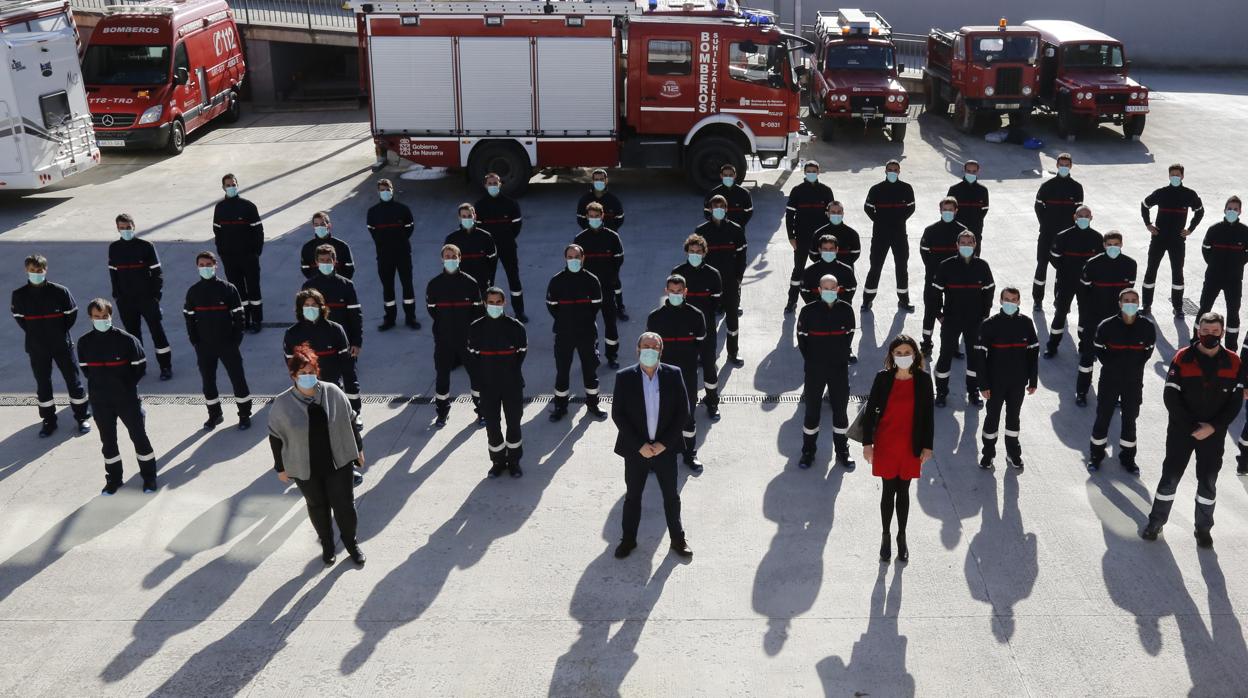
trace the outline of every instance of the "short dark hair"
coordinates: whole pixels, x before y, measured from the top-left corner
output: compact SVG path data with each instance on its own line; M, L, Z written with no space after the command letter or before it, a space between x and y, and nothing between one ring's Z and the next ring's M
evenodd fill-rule
M1062 152L1057 156L1056 161L1067 160L1073 164L1073 158L1069 152Z
M595 168L591 173L591 181L596 175L601 175L605 178L609 178L607 170L602 168Z
M705 253L707 246L706 239L702 236L695 233L690 235L685 239L682 250L688 251L689 246L694 244L702 246Z
M820 236L817 243L820 248L823 244L829 242L834 245L839 247L839 243L835 235L829 234L825 234Z
M291 356L287 360L287 366L290 374L295 375L304 368L310 366L319 378L319 358L309 342L303 342L293 348Z
M491 296L498 295L505 303L506 299L506 296L501 288L496 286L490 286L485 291L483 298L483 302L488 302Z
M737 172L735 165L731 163L725 163L721 166L720 171L721 175L725 170L731 170L732 174L735 176Z
M127 213L119 213L115 218L115 224L126 223L133 227L135 225L133 217Z
M889 167L896 166L899 170L901 166L900 161L896 159L889 159L885 164L886 172Z
M312 219L314 222L317 218L321 218L327 225L331 225L332 223L330 215L328 211L321 210L313 214Z
M462 212L466 210L473 214L474 218L476 214L475 207L470 203L465 202L458 205L457 210L457 214Z
M687 282L684 276L679 274L672 274L667 277L664 285L677 284L683 287L687 287Z
M977 168L981 167L979 161L972 159L968 159L963 164L964 171L967 167L974 166Z
M217 257L212 251L204 250L197 253L196 258L196 264L201 259L207 259L215 265L217 262Z
M88 315L93 311L101 311L111 315L113 314L113 306L111 302L104 298L97 297L91 300L88 304Z
M961 240L965 237L971 237L974 242L978 242L977 238L974 232L967 229L962 231L957 235L956 242L960 243Z
M454 252L457 257L461 257L462 253L461 249L455 244L447 243L442 246L440 250L439 257L440 258L449 250Z
M1220 314L1216 312L1207 312L1199 317L1198 324L1217 324L1225 328L1225 318Z
M843 203L838 200L834 199L827 204L827 208L834 206L844 208Z
M335 261L337 260L336 249L330 244L321 244L316 247L314 254L314 258L318 258L323 255L327 255Z
M1117 240L1121 243L1124 239L1123 234L1117 230L1111 230L1104 234L1104 241Z
M999 297L1004 297L1005 294L1009 293L1013 294L1021 299L1021 294L1020 290L1016 287L1012 286L1006 286L1000 289Z
M309 288L301 290L296 294L295 301L295 313L296 321L303 320L302 310L307 300L312 299L321 311L321 319L329 319L330 309L326 302L324 297L318 290Z
M805 169L812 166L818 169L821 169L820 163L817 160L811 159L806 161L803 165L803 173Z
M27 256L24 261L24 267L34 266L36 268L46 270L48 265L48 261L43 255L35 253Z
M726 197L717 194L709 199L709 205L713 206L717 204L721 204L726 207L727 205L727 201Z
M605 216L604 207L600 203L596 202L591 202L587 204L585 212L587 216L590 212L595 212L600 215Z
M1121 290L1118 295L1119 302L1123 302L1123 298L1128 294L1134 294L1139 300L1140 294L1136 289L1128 287Z
M376 183L377 187L388 186L392 191L394 187L391 180L387 178L381 178Z
M945 205L952 205L955 210L959 208L958 200L954 197L950 196L946 196L940 200L939 205L942 210Z
M1179 163L1173 163L1168 167L1167 172L1178 170L1181 174L1185 174L1185 169L1183 164Z
M237 177L232 173L228 173L222 176L221 181L222 185L225 186L227 181L231 180L235 180L237 183Z
M568 251L575 250L580 256L584 257L584 250L579 244L571 243L566 245L564 249L564 254L565 260Z
M1233 203L1241 206L1242 209L1242 201L1239 196L1235 195L1231 195L1227 200L1225 205L1228 206Z
M923 356L917 341L910 336L905 334L898 334L889 344L884 359L884 368L891 371L896 369L896 365L893 358L893 351L900 346L905 345L910 347L914 356L914 363L912 367L912 371L922 371L924 367L924 363Z

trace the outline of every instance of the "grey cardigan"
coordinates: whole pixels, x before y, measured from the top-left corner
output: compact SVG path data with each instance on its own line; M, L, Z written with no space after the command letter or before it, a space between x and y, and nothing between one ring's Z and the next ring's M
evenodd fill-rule
M313 397L303 396L292 387L274 398L268 416L269 436L281 443L280 469L294 479L307 480L311 476L308 427L308 405L314 402L320 404L327 417L334 468L339 469L359 459L360 447L353 424L354 414L346 395L337 385L322 381L317 384Z

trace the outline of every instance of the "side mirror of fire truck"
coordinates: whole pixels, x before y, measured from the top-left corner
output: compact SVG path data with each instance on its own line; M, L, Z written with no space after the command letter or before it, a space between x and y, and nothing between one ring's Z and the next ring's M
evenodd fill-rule
M180 67L175 70L174 74L173 83L176 85L186 85L189 81L189 70L185 67Z
M906 68L905 64L900 64L900 63L896 65L896 70L898 74L904 73Z

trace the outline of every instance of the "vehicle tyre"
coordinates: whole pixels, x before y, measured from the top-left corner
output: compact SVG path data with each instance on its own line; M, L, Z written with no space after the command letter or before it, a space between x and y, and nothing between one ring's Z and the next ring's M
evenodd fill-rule
M227 97L229 105L227 109L222 115L222 120L226 123L235 123L239 121L241 117L241 104L239 100L237 92L231 91Z
M946 116L948 109L948 103L941 98L939 90L940 86L935 79L930 76L924 76L925 96L925 110L940 116Z
M705 136L694 141L687 153L686 166L689 180L694 187L703 192L709 191L721 183L719 172L724 164L731 164L743 175L746 171L746 161L745 154L737 143L728 138L720 136Z
M968 134L974 133L976 129L978 117L977 110L973 107L969 105L961 94L959 94L954 105L954 123L958 131Z
M1141 136L1144 130L1146 122L1146 115L1142 114L1126 118L1123 125L1124 137L1128 139L1133 139Z
M169 138L165 147L165 151L171 155L178 155L182 153L185 147L185 142L186 138L185 129L180 119L175 119L172 123L170 130Z
M473 149L468 159L467 174L470 183L481 186L486 174L493 172L499 175L501 181L501 192L509 196L518 195L524 191L532 175L532 167L527 154L518 144L508 141L491 141L480 144Z
M892 124L890 127L890 134L892 142L897 143L902 143L905 139L908 124Z

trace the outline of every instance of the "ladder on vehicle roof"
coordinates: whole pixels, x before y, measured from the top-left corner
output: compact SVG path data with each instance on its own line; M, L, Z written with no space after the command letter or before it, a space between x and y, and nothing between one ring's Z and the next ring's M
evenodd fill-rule
M464 0L445 2L423 0L409 1L369 2L365 0L352 0L346 5L356 13L373 14L486 15L537 15L544 14L567 15L609 15L613 16L639 14L643 11L637 2L629 0L610 0L603 2L593 2L582 0Z

